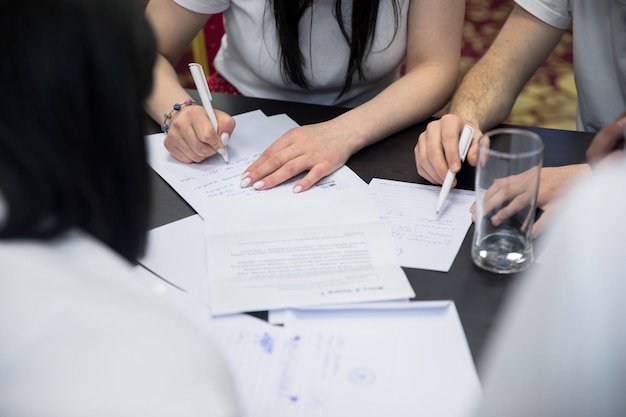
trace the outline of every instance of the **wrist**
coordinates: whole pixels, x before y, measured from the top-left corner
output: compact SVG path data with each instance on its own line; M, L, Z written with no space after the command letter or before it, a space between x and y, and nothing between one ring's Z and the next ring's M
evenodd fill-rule
M173 104L171 110L168 112L164 113L164 119L161 125L161 131L167 134L169 130L170 124L169 124L174 116L175 112L179 111L185 106L189 106L196 103L190 98L188 98L181 102L182 103L177 102Z

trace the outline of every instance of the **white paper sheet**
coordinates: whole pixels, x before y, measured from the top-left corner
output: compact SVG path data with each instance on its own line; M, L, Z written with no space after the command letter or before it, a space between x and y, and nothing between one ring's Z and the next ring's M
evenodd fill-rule
M196 297L164 280L147 269L142 265L137 265L135 268L138 280L161 298L163 302L171 305L176 309L191 322L205 332L208 332L216 321L234 328L253 326L266 325L266 322L247 314L237 314L220 316L219 318L213 318L210 313L209 308L198 300Z
M403 271L397 262L389 232L380 221L366 188L362 187L328 190L321 194L308 193L277 195L261 193L249 196L205 200L204 218L223 219L219 222L205 222L211 312L216 315L236 312L266 310L289 307L385 300L414 297L414 293Z
M445 272L449 271L471 224L471 216L469 210L474 201L474 192L466 190L453 189L449 195L443 210L438 216L435 212L440 187L373 178L369 186L381 219L392 233L400 266Z
M210 302L209 297L209 288L206 258L206 246L204 234L204 226L202 218L198 215L193 215L148 231L146 253L139 261L144 267L176 287L186 292L208 307Z
M188 294L159 279L139 266L138 278L162 297L164 301L173 305L211 337L223 354L233 375L244 411L243 417L312 417L379 416L412 417L423 415L443 417L462 416L480 396L480 385L454 303L447 301L380 303L366 303L310 309L285 309L285 327L276 327L248 315L238 314L211 318L207 307Z
M227 196L248 195L260 193L251 187L242 189L239 184L245 170L273 141L298 124L284 114L267 117L261 110L235 115L236 125L228 147L229 162L225 163L218 154L200 163L185 164L176 160L163 146L164 134L160 133L146 136L146 142L148 149L148 161L151 167L167 182L200 214L203 199ZM360 178L344 165L331 175L321 180L307 193L332 188L342 188L365 184ZM260 191L264 193L292 193L293 183L298 180L298 176L270 190Z
M480 384L454 304L449 302L427 305L412 302L410 307L367 310L359 310L293 311L284 329L262 324L251 326L212 325L209 332L225 353L232 369L244 406L244 416L256 417L309 416L411 417L420 416L456 417L464 415L480 395Z

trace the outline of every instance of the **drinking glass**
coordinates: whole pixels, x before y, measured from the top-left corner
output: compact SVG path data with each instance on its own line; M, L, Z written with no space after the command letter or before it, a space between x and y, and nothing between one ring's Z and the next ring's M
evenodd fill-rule
M535 218L540 173L543 162L543 143L538 134L528 130L513 128L503 128L486 132L479 140L478 160L476 172L475 187L476 202L475 209L475 227L471 253L473 263L486 270L501 274L507 274L525 270L533 261L533 245L532 230Z

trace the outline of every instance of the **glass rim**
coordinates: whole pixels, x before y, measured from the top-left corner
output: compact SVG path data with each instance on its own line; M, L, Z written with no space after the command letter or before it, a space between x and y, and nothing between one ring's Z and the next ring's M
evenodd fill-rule
M542 153L544 148L544 143L541 137L537 133L527 129L519 128L507 127L505 128L496 128L483 133L478 141L478 152L486 152L492 155L507 158L522 158L535 156ZM514 154L495 150L488 148L482 146L484 138L500 134L519 134L532 139L540 145L535 149L521 153Z

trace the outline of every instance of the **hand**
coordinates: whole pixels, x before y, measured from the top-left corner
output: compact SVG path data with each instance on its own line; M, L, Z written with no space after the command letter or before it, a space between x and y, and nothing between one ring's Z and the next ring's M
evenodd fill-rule
M624 145L626 125L626 112L624 112L611 123L603 127L594 137L587 151L586 155L588 160L593 163L603 159L613 159L624 155Z
M167 135L164 142L166 149L178 160L185 163L200 162L212 156L224 148L224 142L228 141L235 127L235 120L226 113L215 110L219 131L220 138L214 130L204 108L200 105L191 105L183 107L173 115Z
M482 197L483 205L482 210L484 216L490 216L489 219L494 226L499 226L505 220L516 215L521 211L527 211L529 205L535 197L534 189L535 191L534 182L538 180L539 172L539 167L535 167L518 174L496 179L486 191ZM470 210L472 214L472 220L476 221L475 203ZM524 221L524 228L528 221L528 212Z
M589 171L589 164L574 164L570 165L557 167L545 167L541 169L539 188L537 202L537 207L543 210L543 214L535 223L533 230L533 237L539 236L544 230L549 221L551 215L559 205L562 196L568 190L570 185L577 180L580 176Z
M243 175L241 185L244 188L252 185L255 189L262 190L271 188L307 170L309 171L303 178L294 185L293 191L297 193L308 189L321 179L345 164L354 151L346 142L342 140L341 132L331 128L332 124L328 122L310 125L300 126L290 130L269 146L253 164L249 166Z
M541 169L537 199L537 208L541 209L543 213L533 226L533 237L539 236L544 230L551 216L559 205L560 199L571 183L581 175L589 170L589 166L585 163L558 167L545 167ZM486 192L484 212L488 213L499 207L503 207L490 218L495 226L514 214L523 207L528 204L532 195L529 191L527 186L529 179L533 172L527 171L523 173L499 180ZM475 220L475 205L471 209L473 222Z
M447 114L440 119L429 123L426 129L419 137L414 151L417 170L420 176L432 183L439 184L443 183L448 170L457 173L461 168L461 162L459 150L459 139L464 126L467 122L454 114ZM477 143L482 133L475 125L471 124L474 128L474 135L468 152L467 159L472 166L476 166L477 152Z

